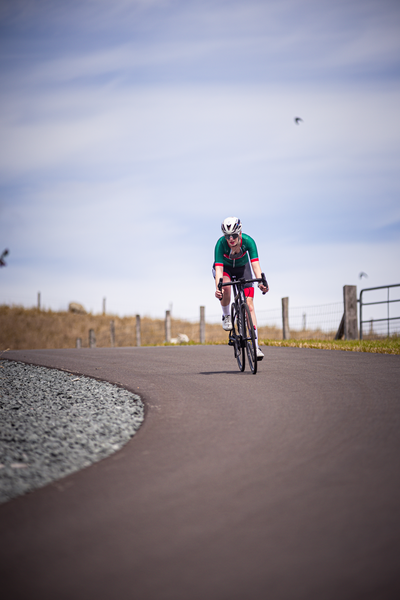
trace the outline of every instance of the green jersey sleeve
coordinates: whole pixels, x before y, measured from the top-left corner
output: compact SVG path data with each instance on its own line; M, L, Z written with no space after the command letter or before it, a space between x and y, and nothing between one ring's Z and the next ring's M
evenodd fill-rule
M226 263L226 255L230 256L229 255L229 246L224 237L222 237L217 241L214 252L214 257L215 265L223 266L224 262L224 258Z
M257 247L255 242L254 239L249 236L245 234L243 234L242 239L242 247L244 251L248 251L250 258L251 262L258 260L259 260Z

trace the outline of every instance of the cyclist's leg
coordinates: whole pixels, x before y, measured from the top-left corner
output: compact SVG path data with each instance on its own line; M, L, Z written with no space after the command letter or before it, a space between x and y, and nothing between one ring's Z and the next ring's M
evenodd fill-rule
M255 313L253 297L249 295L246 293L249 288L246 288L245 291L247 303L249 307L251 315L254 328L257 329L257 324L256 313Z
M222 317L222 326L224 330L229 331L232 329L231 314L230 306L231 304L231 288L232 287L228 286L223 288L223 297L221 301ZM229 275L224 271L223 279L223 283L227 283L231 281Z
M256 313L255 313L253 297L249 296L247 296L247 289L245 289L247 304L250 310L250 312L254 328L255 335L255 339L257 350L257 359L261 361L264 356L264 355L259 346L258 334L257 323ZM254 287L253 289L253 294L254 292Z
M249 307L252 320L255 331L256 343L258 348L257 322L254 306L254 300L253 302L254 294L254 288L253 284L247 284L244 291L246 296L247 303ZM253 277L252 269L249 262L242 268L244 269L243 274L244 279L252 279Z
M230 312L231 292L231 288L232 287L228 286L224 288L223 289L223 297L221 301L221 306L224 307L228 307L228 315ZM230 276L225 272L224 271L223 279L223 283L229 283L231 280Z
M262 360L264 356L264 355L259 346L258 334L256 314L255 312L254 305L253 297L249 295L248 297L247 294L247 289L245 289L247 304L250 310L250 312L254 328L255 338L257 353L257 360ZM253 294L254 292L254 288L252 288L253 290Z
M257 332L257 323L256 316L254 308L254 300L253 302L254 294L254 289L253 284L248 284L245 288L245 294L250 311L252 320L253 322L253 326ZM251 279L253 276L249 261L245 266L243 276L246 279Z

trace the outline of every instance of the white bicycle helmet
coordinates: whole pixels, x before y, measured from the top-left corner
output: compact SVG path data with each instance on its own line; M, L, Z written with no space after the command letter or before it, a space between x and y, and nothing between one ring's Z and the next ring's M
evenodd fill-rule
M235 234L240 234L242 230L241 220L236 217L229 217L225 219L221 225L221 229L224 235Z

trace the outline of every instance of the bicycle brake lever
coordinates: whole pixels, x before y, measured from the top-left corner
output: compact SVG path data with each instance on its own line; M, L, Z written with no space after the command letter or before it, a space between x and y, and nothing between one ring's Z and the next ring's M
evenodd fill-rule
M220 278L219 281L218 286L217 286L219 291L222 293L222 288L223 278ZM222 298L219 300L222 301Z
M262 292L264 296L269 290L269 286L264 273L260 274L262 275L263 285L267 288L266 291L267 292Z

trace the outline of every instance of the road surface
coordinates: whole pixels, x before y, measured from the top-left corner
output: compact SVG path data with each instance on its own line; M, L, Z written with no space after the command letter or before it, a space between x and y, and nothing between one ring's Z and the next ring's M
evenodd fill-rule
M8 358L63 369L120 384L141 396L146 406L146 420L134 438L118 453L71 476L0 506L0 580L4 599L107 600L113 598L143 600L293 600L396 599L400 597L400 357L349 352L267 347L257 375L238 372L231 348L224 346L18 351L7 353Z

